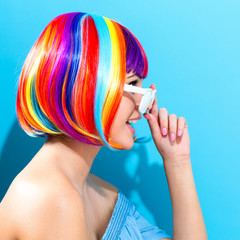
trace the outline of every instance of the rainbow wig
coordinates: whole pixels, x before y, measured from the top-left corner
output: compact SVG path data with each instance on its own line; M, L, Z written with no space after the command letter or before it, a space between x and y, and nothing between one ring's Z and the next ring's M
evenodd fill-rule
M148 70L147 58L141 45L134 35L126 28L120 24L107 18L86 13L76 12L61 15L52 20L46 27L28 54L22 69L18 84L16 112L20 125L29 136L65 135L85 143L99 146L104 145L111 149L122 149L120 145L112 142L109 132L122 97L126 74L131 71L142 78L146 77Z

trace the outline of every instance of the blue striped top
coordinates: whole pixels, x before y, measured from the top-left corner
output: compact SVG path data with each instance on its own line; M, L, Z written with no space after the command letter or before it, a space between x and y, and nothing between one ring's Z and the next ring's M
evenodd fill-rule
M153 225L146 219L137 211L135 206L132 202L128 200L126 196L119 190L118 192L118 196L111 218L109 222L106 230L101 240L130 240L128 239L135 240L157 240L165 238L171 238L165 231L160 229L156 226Z

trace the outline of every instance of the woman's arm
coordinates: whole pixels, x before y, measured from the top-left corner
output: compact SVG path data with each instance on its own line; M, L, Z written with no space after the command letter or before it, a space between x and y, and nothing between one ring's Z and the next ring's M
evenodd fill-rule
M166 174L172 203L173 215L173 240L207 240L207 235L206 230L194 182L190 157L190 140L187 123L184 117L178 117L174 114L168 115L168 112L166 108L160 108L158 111L157 102L157 97L155 97L152 107L148 113L143 115L147 119L150 127L153 139L157 149L163 159ZM150 88L154 90L157 89L153 83Z
M190 158L188 159L171 159L169 162L169 159L164 159L164 166L169 188L171 198L173 214L173 240L186 240L190 239L199 240L207 240L207 234L203 217L197 194L193 176Z

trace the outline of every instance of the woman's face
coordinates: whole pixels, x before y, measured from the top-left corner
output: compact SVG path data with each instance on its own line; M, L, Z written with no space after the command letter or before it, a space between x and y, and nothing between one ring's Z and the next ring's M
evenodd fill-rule
M124 91L123 94L120 104L112 124L110 131L110 138L111 136L113 142L119 144L126 150L130 149L133 147L134 141L133 142L134 129L128 124L127 123L128 120L137 119L141 119L141 115L138 109L142 96L141 94L133 93ZM125 83L128 84L139 87L142 87L142 83L143 79L131 72L126 75Z

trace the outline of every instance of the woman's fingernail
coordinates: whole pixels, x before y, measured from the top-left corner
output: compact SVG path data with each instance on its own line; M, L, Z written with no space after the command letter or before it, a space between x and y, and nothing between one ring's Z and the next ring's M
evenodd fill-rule
M182 135L182 131L180 130L179 129L177 135L180 136Z
M144 116L148 121L150 118L150 116L146 114L142 116Z
M165 135L167 134L167 129L165 128L162 129L162 134Z
M175 137L175 134L171 133L170 136L171 141L174 141Z

